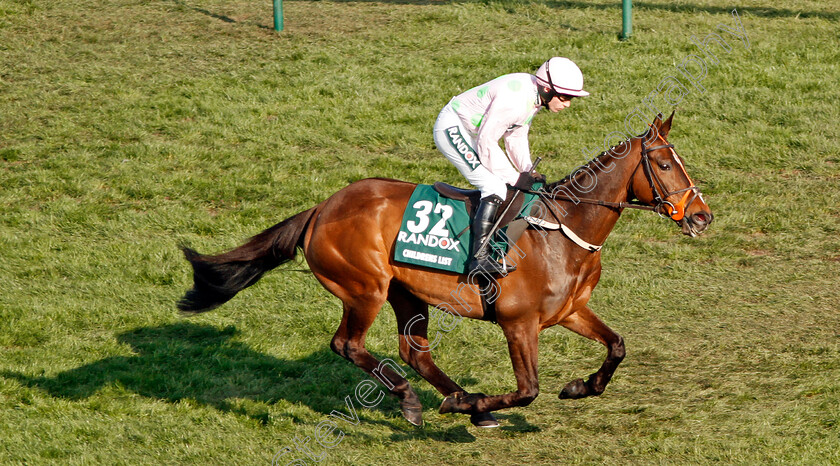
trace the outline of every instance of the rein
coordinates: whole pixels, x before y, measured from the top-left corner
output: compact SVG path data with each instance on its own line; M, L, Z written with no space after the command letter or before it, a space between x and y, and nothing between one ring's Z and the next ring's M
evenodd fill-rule
M655 211L655 207L633 202L612 202L595 199L581 198L573 198L565 195L549 194L543 191L526 190L525 192L547 198L558 200L571 201L571 202L597 205L612 208L621 209L628 208L651 211Z
M643 204L639 201L633 202L611 202L598 199L580 198L557 194L550 194L542 190L519 189L524 192L535 195L543 199L553 199L601 206L616 209L623 209L628 208L656 212L660 217L669 218L678 222L684 218L686 210L699 195L699 189L689 177L681 160L674 150L674 146L666 141L661 134L657 134L664 144L651 147L647 146L643 135L641 142L641 159L639 163L649 184L653 198L653 205ZM658 173L653 169L649 153L663 149L670 149L674 159L679 165L690 184L687 188L668 191ZM591 244L581 239L565 226L548 201L545 206L558 223L557 227L563 230L567 237L583 248L593 252L599 251L602 247ZM668 200L669 197L683 193L680 200L675 204Z
M595 199L572 197L560 194L549 194L544 191L522 190L522 191L545 198L602 206L617 209L623 209L627 208L657 212L661 217L671 218L676 221L682 220L685 211L699 194L699 189L688 175L679 157L673 149L674 145L667 142L661 135L656 134L665 144L652 147L647 147L643 136L641 143L641 159L639 164L643 166L643 171L649 183L653 197L654 205L650 206L639 202L613 202ZM672 191L667 191L659 175L654 171L648 153L665 148L670 149L681 169L690 183L690 187ZM671 196L684 193L680 201L675 204L667 200ZM556 214L552 212L553 217L557 218Z

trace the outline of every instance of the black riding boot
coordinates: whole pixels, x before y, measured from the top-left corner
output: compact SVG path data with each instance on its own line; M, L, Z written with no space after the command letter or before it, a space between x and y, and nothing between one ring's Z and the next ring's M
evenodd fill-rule
M467 267L467 274L478 270L490 273L506 274L516 269L511 265L505 267L493 260L489 253L490 249L489 244L482 248L481 246L491 234L498 210L503 202L497 195L492 195L482 199L477 209L476 214L471 227L473 257Z

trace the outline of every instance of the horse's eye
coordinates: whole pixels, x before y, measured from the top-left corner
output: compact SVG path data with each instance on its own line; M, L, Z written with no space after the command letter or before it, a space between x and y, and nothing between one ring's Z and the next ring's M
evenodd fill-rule
M667 163L661 163L659 166L661 170L666 171L670 170L671 169L671 165Z

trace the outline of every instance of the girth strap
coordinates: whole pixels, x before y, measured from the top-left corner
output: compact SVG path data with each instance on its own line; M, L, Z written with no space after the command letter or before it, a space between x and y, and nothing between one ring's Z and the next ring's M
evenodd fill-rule
M581 238L569 227L561 223L553 223L539 218L528 216L523 217L523 219L532 225L540 228L552 230L559 230L563 232L563 234L573 242L582 248L592 252L598 252L602 247L602 245L595 245L586 241Z

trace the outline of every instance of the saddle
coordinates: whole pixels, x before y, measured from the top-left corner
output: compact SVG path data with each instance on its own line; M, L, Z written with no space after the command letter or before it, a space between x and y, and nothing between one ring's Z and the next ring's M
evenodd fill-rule
M434 190L446 198L463 201L466 203L468 212L472 210L471 207L480 201L480 191L476 189L462 189L443 182L435 182L433 185Z
M473 218L478 205L481 199L480 191L476 189L469 190L460 188L441 182L435 182L432 188L442 196L455 200L463 201L471 219ZM503 228L515 218L522 208L524 201L524 196L518 196L514 199L513 194L517 189L509 185L504 203L500 207L500 211L506 212L499 224L499 228ZM513 200L513 206L507 207Z

